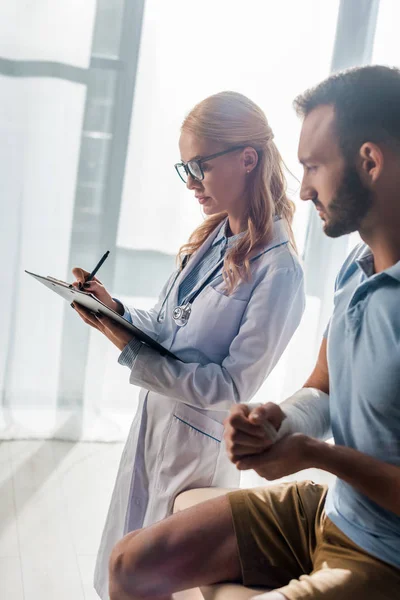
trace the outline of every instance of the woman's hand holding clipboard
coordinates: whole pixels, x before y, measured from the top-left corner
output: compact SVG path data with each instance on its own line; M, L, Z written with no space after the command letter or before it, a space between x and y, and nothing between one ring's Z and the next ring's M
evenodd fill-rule
M126 329L126 328L110 318L101 313L96 313L96 314L77 303L72 303L71 305L77 312L84 322L103 333L121 352L126 346L135 336Z
M122 304L113 299L101 282L94 275L107 257L108 251L102 258L91 273L81 268L74 268L73 273L77 280L71 284L49 276L45 277L28 271L25 272L68 301L85 323L100 331L115 345L122 351L128 343L135 338L154 349L163 356L169 356L180 361L180 359L124 317L124 308Z
M70 303L85 323L98 330L105 335L121 352L126 346L135 336L124 327L102 313L94 313L76 302ZM76 279L72 286L84 291L90 293L97 298L105 305L119 314L122 314L120 309L121 305L114 300L100 281L94 275L109 255L107 251L91 273L79 267L73 268L72 272Z

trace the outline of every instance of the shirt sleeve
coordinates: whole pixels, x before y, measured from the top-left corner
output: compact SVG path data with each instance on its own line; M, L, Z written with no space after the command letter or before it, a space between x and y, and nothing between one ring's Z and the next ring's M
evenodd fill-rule
M323 333L323 338L325 339L329 338L328 337L330 326L330 320L329 320Z
M136 338L133 338L125 347L119 356L118 361L122 366L126 366L132 369L136 358L142 346L142 342Z
M132 324L132 319L131 314L129 310L119 299L115 298L112 299L116 302L117 302L120 307L122 307L123 311L122 315L121 316L126 320Z
M305 305L302 269L298 267L277 269L265 277L254 289L243 316L238 333L232 341L228 355L221 364L211 363L204 365L196 363L184 363L170 357L162 356L152 348L143 345L133 364L130 377L131 383L197 407L226 411L232 404L249 401L275 366L299 324Z

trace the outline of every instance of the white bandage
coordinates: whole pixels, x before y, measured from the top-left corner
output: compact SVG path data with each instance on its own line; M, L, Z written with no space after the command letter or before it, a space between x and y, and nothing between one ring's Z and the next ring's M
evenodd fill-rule
M263 421L261 425L265 431L267 435L269 440L273 443L274 443L283 436L279 436L280 431L282 428L282 424L279 431L279 433L272 424L268 421Z
M324 440L329 439L332 435L330 422L329 399L329 395L322 391L316 388L302 388L279 405L286 416L282 423L277 435L277 440L291 433L302 433L308 436Z

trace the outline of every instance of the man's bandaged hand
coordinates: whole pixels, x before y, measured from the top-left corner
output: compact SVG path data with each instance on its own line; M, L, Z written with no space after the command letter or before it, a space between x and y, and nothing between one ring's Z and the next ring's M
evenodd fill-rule
M254 408L249 417L250 421L262 424L274 439L275 442L293 433L301 433L307 436L323 440L328 439L332 435L330 424L329 395L321 390L316 388L308 388L306 387L299 390L280 404L279 406L271 403ZM271 428L271 424L275 428L276 434Z
M266 404L261 404L253 408L250 413L249 418L250 422L262 426L271 443L274 443L278 438L278 432L281 427L282 423L286 416L285 414L279 406L271 402Z
M270 448L277 438L277 431L280 427L285 415L278 405L271 403L252 407L246 404L241 404L232 406L229 417L224 421L225 429L224 435L228 456L234 464L244 456L259 454Z

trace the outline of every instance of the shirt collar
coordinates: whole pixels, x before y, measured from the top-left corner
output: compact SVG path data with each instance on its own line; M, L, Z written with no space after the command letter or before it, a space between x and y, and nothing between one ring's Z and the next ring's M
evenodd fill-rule
M251 258L252 261L256 259L273 248L280 246L289 242L289 236L288 227L287 223L285 219L279 217L275 217L274 220L272 233L272 237L268 244L267 244Z
M366 244L365 247L362 251L360 257L356 261L359 267L365 274L368 277L375 276L374 265L374 259L373 254L370 248ZM386 275L395 279L400 282L400 261L399 261L387 269L376 275L381 275L386 274Z
M375 274L374 271L374 260L372 252L368 246L364 246L366 247L361 251L360 257L355 260L358 266L364 273L368 278Z
M244 232L234 235L229 236L227 235L229 227L228 219L226 218L223 222L217 235L212 243L212 246L216 246L223 242L226 243L228 248L232 247L239 238L243 236Z
M395 279L400 282L400 261L399 261L384 271L387 275Z
M273 236L269 244L256 255L258 256L267 250L275 246L288 242L289 240L287 229L284 223L284 220L279 217L275 216L273 226ZM232 247L236 242L239 239L243 236L245 232L227 237L229 226L227 217L223 222L218 233L212 243L212 247L224 242L226 243L228 248Z

